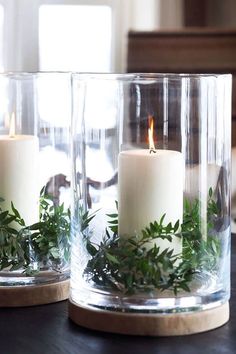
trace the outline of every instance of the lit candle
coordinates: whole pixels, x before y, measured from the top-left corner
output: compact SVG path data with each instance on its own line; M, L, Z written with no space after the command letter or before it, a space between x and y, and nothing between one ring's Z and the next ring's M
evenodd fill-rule
M14 205L27 225L37 222L39 218L39 209L38 205L39 199L39 192L37 180L38 174L37 168L38 164L39 145L37 137L30 135L15 135L15 119L14 114L12 114L9 135L0 135L0 197L5 200L0 205L3 210L11 210L11 201Z
M179 151L163 150L156 150L152 141L149 149L121 151L119 155L118 166L118 203L119 211L118 230L120 237L127 238L139 233L152 222L156 221L159 222L162 216L165 214L163 225L167 225L170 221L174 226L178 219L181 225L183 214L183 156ZM175 254L181 253L182 249L182 242L180 238L174 237L172 242L160 239L153 241L160 249L172 248ZM152 134L153 127L149 132L149 141Z

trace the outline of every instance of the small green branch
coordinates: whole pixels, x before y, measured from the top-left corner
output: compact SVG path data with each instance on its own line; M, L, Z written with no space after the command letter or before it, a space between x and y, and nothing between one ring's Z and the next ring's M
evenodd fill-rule
M138 291L150 292L170 290L176 295L181 291L189 292L191 282L195 274L205 271L209 271L213 272L217 270L217 266L220 255L220 243L217 237L209 235L205 241L201 233L200 204L199 199L192 202L186 200L184 206L183 224L178 221L173 225L169 223L165 226L165 215L163 215L159 221L154 221L142 230L141 235L136 235L126 239L118 237L118 213L108 215L108 226L105 231L105 235L102 241L99 245L94 245L84 231L88 228L90 222L95 216L95 214L91 215L87 212L83 214L82 221L81 231L84 236L88 253L91 257L84 272L84 276L90 281L94 282L98 286L107 287L125 293L132 294ZM207 220L209 233L213 229L213 225L218 216L219 211L212 195L212 188L209 193L207 212ZM175 254L171 247L171 243L178 239L182 239L182 254ZM170 241L170 246L162 251L158 246L158 239Z
M69 260L70 236L70 211L65 209L63 204L58 206L54 205L50 197L45 195L43 188L40 194L40 213L39 222L32 225L26 225L19 212L11 202L11 211L3 211L0 207L0 270L7 269L11 271L22 269L28 275L33 275L50 263L52 268L56 270L60 270L60 266L65 262ZM1 198L0 202L4 200Z

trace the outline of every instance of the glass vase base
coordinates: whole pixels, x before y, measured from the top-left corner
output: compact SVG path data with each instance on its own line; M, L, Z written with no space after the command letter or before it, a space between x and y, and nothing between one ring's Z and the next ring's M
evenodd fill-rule
M216 307L210 309L191 312L163 314L145 313L125 313L106 310L102 310L97 308L84 306L76 303L71 299L69 299L69 316L72 321L79 325L89 329L107 332L131 335L150 336L171 336L188 335L212 330L221 326L228 322L229 318L229 303L228 301Z
M0 286L0 307L22 307L40 305L52 303L62 301L68 299L69 293L69 279L63 281L45 284L32 285L14 286Z
M70 275L69 269L67 269L62 271L52 270L42 270L38 272L34 275L27 275L23 273L23 270L17 271L9 271L5 270L0 272L0 288L2 287L6 287L36 285L41 285L60 282L68 279Z

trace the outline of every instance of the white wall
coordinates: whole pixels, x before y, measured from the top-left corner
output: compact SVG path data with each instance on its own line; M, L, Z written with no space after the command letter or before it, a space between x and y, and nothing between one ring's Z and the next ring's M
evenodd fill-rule
M41 4L95 4L97 5L105 3L112 7L114 17L112 33L112 71L122 72L126 71L127 44L127 35L129 30L136 30L147 31L165 28L176 28L182 26L182 4L183 0L0 0L5 9L5 22L3 48L4 55L3 62L4 71L39 71L38 20L38 9Z

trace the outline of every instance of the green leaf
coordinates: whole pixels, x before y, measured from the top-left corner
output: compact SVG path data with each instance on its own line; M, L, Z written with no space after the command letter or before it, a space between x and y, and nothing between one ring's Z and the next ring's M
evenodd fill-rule
M31 230L34 231L34 230L38 230L42 227L44 226L44 222L39 222L37 223L36 223L28 227L30 231Z
M189 287L185 282L181 282L179 285L179 287L183 289L183 290L187 292L191 292L190 288Z
M106 251L106 256L109 261L113 263L118 264L120 263L116 257L111 254L107 252Z
M110 219L109 224L116 225L117 225L117 220L111 220Z
M56 259L60 257L59 251L57 247L52 247L54 248L49 249L49 253L50 253L52 257Z
M165 212L162 217L160 219L159 224L162 225L165 217L166 216Z
M209 192L209 197L212 198L213 192L212 187L210 187Z
M14 206L13 202L11 202L11 208L15 216L20 219L21 217L18 211Z
M91 256L95 256L97 254L97 250L95 246L94 246L89 242L87 242L86 246L87 250Z
M117 234L118 232L118 227L116 226L111 226L110 228L113 233Z
M174 233L176 233L178 231L180 222L179 221L178 219L174 226L174 230L173 228Z
M113 218L118 218L118 214L107 214L108 217Z
M46 188L46 186L45 187L44 185L40 191L40 197L44 197Z
M8 215L8 211L3 211L5 212L0 213L0 223L4 221L4 218L5 220Z
M18 231L12 228L7 226L6 229L7 232L13 235L18 235Z

